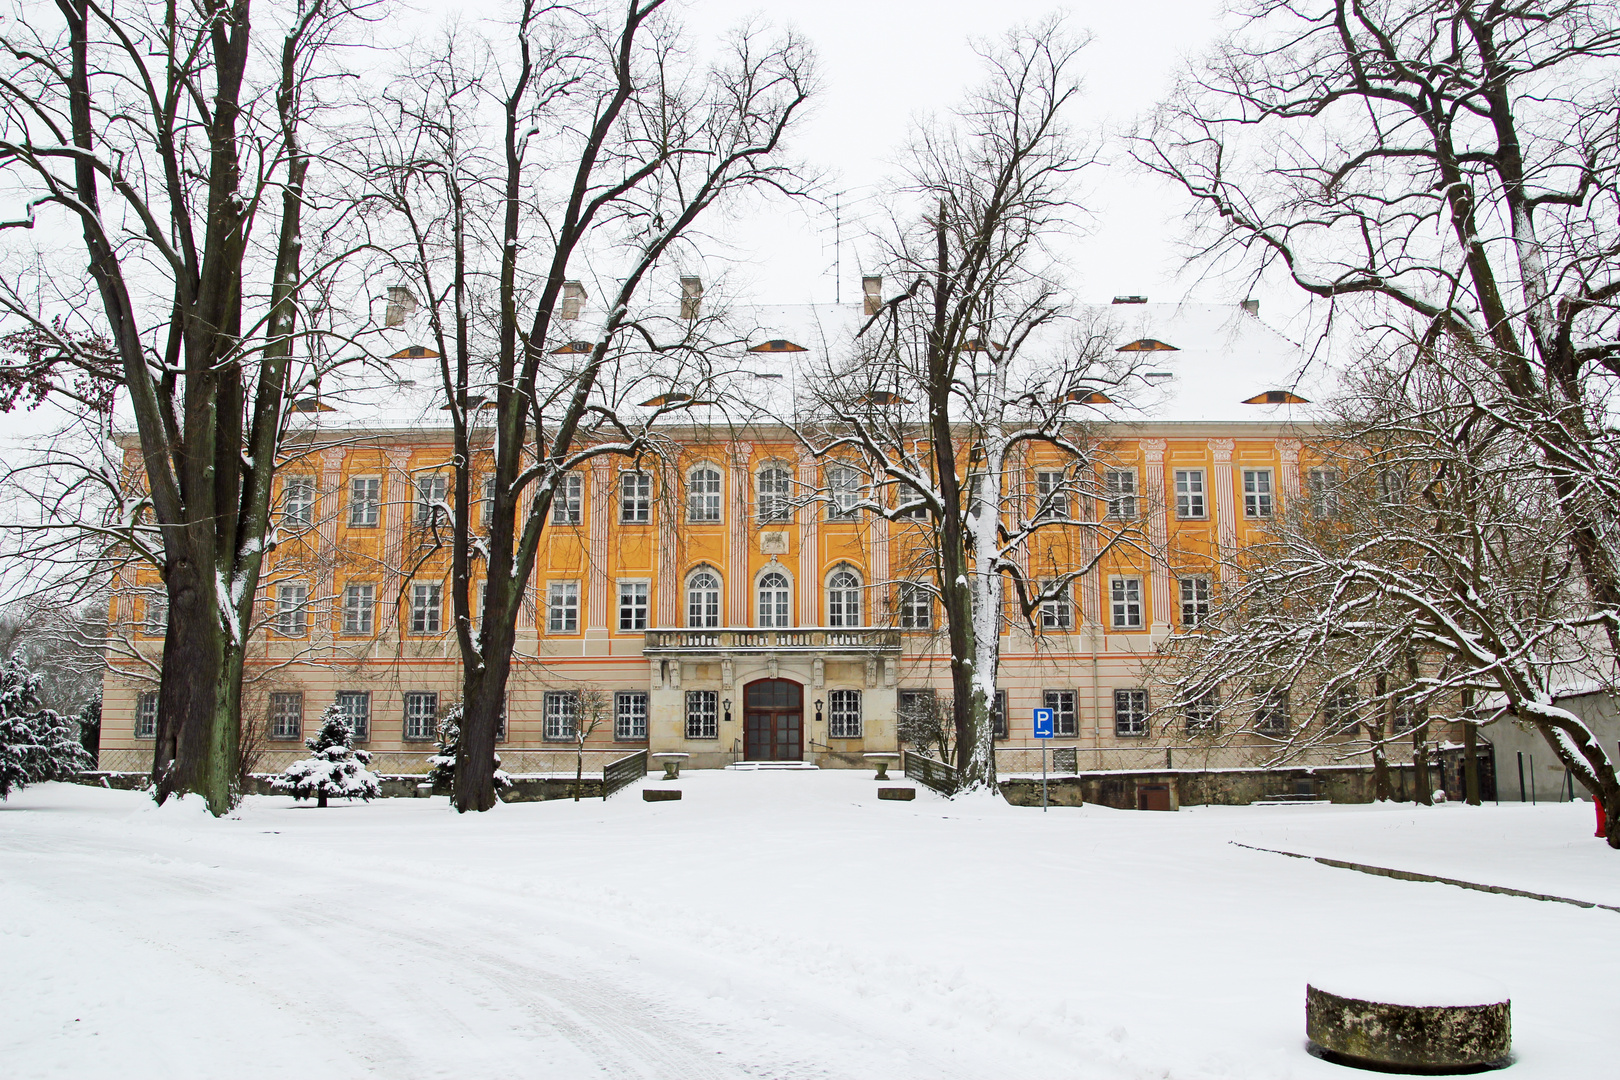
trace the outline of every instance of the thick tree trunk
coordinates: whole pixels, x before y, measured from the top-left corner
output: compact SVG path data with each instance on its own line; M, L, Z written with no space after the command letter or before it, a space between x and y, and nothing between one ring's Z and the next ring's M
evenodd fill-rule
M215 740L221 687L225 670L224 636L219 620L211 567L198 567L195 560L179 557L170 561L168 579L169 618L165 640L159 696L159 730L155 747L152 778L160 805L172 794L201 793L213 809L222 795L224 806L216 814L229 808L229 777L214 776L215 758L209 751Z
M494 780L495 737L510 675L513 643L508 620L491 620L486 617L485 634L481 641L483 656L481 664L471 657L464 665L463 690L463 715L454 776L453 802L458 812L483 811L493 808L497 801ZM492 581L488 589L493 592L496 586Z
M1465 800L1469 806L1481 806L1480 781L1477 754L1477 724L1466 723L1464 731L1464 774Z
M1427 722L1415 726L1412 735L1412 751L1414 770L1414 801L1423 805L1433 805L1432 787L1428 765L1427 742L1425 737Z

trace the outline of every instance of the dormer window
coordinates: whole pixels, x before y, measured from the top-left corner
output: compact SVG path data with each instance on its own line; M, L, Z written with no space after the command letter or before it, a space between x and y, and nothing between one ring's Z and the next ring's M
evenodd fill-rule
M1146 352L1179 351L1178 347L1150 338L1136 340L1119 347L1116 352Z
M1113 400L1100 391L1085 387L1076 387L1070 391L1067 397L1067 401L1074 403L1098 405L1103 404L1112 404Z
M390 356L389 359L412 359L439 358L441 354L430 348L419 345L410 345Z
M886 406L912 404L911 399L906 398L895 392L878 390L867 393L860 399L863 404Z
M640 403L644 407L661 407L691 401L693 396L683 392L671 391Z
M1283 404L1307 404L1309 401L1290 391L1282 390L1271 390L1244 400L1243 403L1255 405L1264 404L1270 405Z
M806 348L786 339L772 339L752 347L748 351L756 353L791 353L808 351Z
M567 343L551 351L553 355L581 355L591 353L596 346L591 342L576 340Z

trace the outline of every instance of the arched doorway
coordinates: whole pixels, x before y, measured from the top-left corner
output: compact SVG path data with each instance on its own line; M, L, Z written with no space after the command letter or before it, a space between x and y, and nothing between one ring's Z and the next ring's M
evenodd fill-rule
M744 688L744 761L803 761L803 689L801 684L783 679L765 679L746 684Z

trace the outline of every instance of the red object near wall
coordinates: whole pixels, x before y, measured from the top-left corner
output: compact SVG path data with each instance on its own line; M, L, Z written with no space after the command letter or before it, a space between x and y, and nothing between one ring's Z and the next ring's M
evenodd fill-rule
M1601 800L1594 797L1594 803L1596 811L1596 837L1606 839L1606 820L1604 808Z

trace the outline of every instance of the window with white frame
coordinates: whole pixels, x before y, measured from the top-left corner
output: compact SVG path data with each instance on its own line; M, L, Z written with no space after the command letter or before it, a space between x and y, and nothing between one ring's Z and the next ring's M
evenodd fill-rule
M1108 469L1104 476L1105 516L1114 520L1134 520L1138 517L1137 476L1134 469Z
M1272 482L1273 478L1271 469L1246 469L1242 470L1245 518L1258 519L1270 518L1273 514L1274 503Z
M1060 737L1073 737L1077 735L1078 725L1077 692L1073 690L1048 690L1043 692L1043 706L1053 712L1054 735Z
M1205 576L1186 576L1178 579L1180 595L1180 620L1183 627L1189 628L1201 625L1209 619L1211 600L1211 579Z
M1307 489L1311 511L1315 516L1327 520L1335 520L1342 515L1342 476L1338 469L1330 467L1311 468L1307 474Z
M306 636L308 628L308 585L303 583L281 583L277 588L275 627L277 634L283 637L294 638Z
M685 738L690 739L710 739L718 737L718 692L711 690L698 690L685 692Z
M1110 582L1110 594L1112 627L1116 629L1140 629L1143 624L1143 616L1141 594L1141 579L1133 577L1111 577Z
M350 493L348 522L351 527L377 527L380 519L380 477L357 477L350 480L349 495Z
M1263 734L1278 736L1287 734L1289 727L1289 690L1285 687L1258 687L1255 692L1256 702L1253 724L1255 730Z
M1174 480L1176 515L1180 520L1195 520L1207 518L1208 512L1206 493L1205 472L1201 469L1179 469L1174 471Z
M1416 725L1416 710L1410 700L1402 698L1395 701L1391 714L1391 723L1393 732L1398 733L1410 732Z
M780 571L768 571L759 578L757 589L757 601L758 625L762 627L787 627L792 625L791 614L791 587L788 577Z
M1115 736L1120 737L1142 737L1149 734L1148 717L1148 692L1144 689L1115 689L1114 694L1114 708Z
M859 690L831 690L829 694L829 737L834 738L856 739L862 737L861 694Z
M302 708L302 692L274 692L269 695L269 738L277 740L293 740L301 737Z
M992 700L992 725L993 737L997 739L1005 739L1009 738L1008 717L1008 690L997 690Z
M622 581L618 583L618 627L621 632L635 632L646 631L648 624L649 598L649 586L648 582Z
M915 745L931 744L934 732L939 723L937 693L932 689L902 689L897 691L897 727L900 739Z
M343 634L348 635L369 635L374 632L375 620L375 583L346 583L343 599Z
M930 589L920 583L900 583L898 595L898 609L899 624L902 629L930 629L932 625L933 597Z
M827 625L833 627L853 627L863 625L862 614L862 591L860 577L852 570L845 567L837 569L829 576L827 584Z
M687 626L694 628L713 628L721 625L721 580L717 574L707 569L701 569L691 574L687 582Z
M134 737L138 739L154 739L157 731L159 712L159 694L154 691L141 693L137 696L134 731Z
M1326 733L1349 735L1356 733L1359 723L1360 697L1354 684L1342 684L1329 690L1323 701L1323 720Z
M1071 516L1070 505L1070 494L1066 480L1066 474L1060 470L1040 470L1036 472L1037 502L1036 520L1059 519L1066 519Z
M414 582L411 588L411 633L427 635L442 633L442 584L435 582Z
M583 519L583 477L577 473L568 473L560 477L554 492L552 507L552 524L557 525L580 525Z
M1073 612L1070 593L1070 582L1059 585L1047 579L1039 584L1043 594L1049 590L1052 593L1040 602L1040 621L1042 629L1053 630L1071 629L1073 622Z
M576 725L579 702L578 694L574 691L546 691L543 696L543 728L542 733L544 741L573 741L576 737Z
M414 522L420 527L447 521L446 503L448 488L448 478L442 474L419 475L415 480L416 496L414 515Z
M650 523L652 500L652 478L650 473L639 471L626 471L620 473L620 521L624 523Z
M647 740L648 693L641 691L621 691L614 694L615 718L614 737L617 742Z
M688 476L688 489L687 510L689 523L719 523L722 519L723 495L721 471L711 465L700 465L691 470Z
M579 584L577 580L548 582L547 615L547 633L577 633L579 628Z
M284 478L282 494L282 525L288 528L306 528L312 526L315 497L315 479L310 475L291 475Z
M403 697L404 710L403 739L410 741L427 741L436 738L438 717L438 694L434 692L413 691L405 693Z
M371 709L371 695L370 691L340 690L335 694L335 703L346 715L354 741L364 742L369 740Z
M1186 731L1189 736L1209 735L1219 731L1219 697L1214 690L1186 702L1183 708Z
M168 609L166 596L158 594L149 594L144 601L144 617L142 631L146 636L161 637L166 634Z
M829 493L828 519L833 520L854 518L855 514L855 507L861 498L859 473L852 467L841 465L831 465L826 468L825 475Z
M760 470L756 478L757 503L759 521L767 523L791 522L793 514L791 503L791 475L786 468L771 466Z
M480 511L479 520L481 528L487 531L492 527L493 519L494 489L496 480L494 476L488 476L482 480L480 490Z

